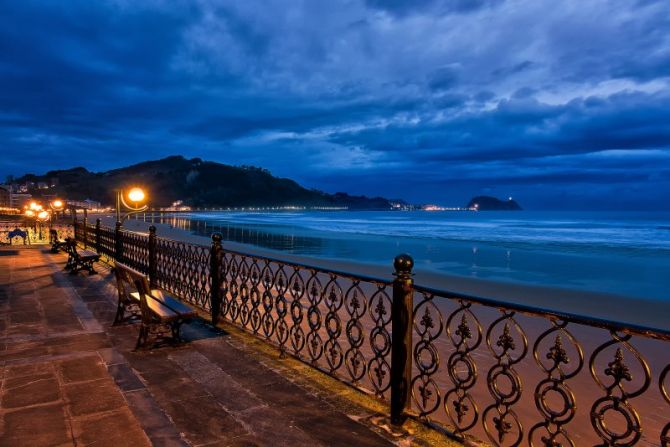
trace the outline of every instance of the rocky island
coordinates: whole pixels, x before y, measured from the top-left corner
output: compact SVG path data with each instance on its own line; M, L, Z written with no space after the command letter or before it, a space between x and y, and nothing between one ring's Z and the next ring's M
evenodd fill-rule
M470 200L467 206L468 209L475 209L479 211L518 211L522 209L517 202L510 197L508 200L503 200L490 196L477 196Z

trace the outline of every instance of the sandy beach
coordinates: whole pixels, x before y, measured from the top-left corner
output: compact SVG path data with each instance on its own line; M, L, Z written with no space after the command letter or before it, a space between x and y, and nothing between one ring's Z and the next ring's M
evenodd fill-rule
M451 275L422 270L415 270L415 284L428 288L484 298L502 302L530 306L552 311L576 314L599 319L664 330L670 330L670 307L665 302L654 300L641 300L610 294L585 291L576 291L560 288L510 283ZM225 249L253 255L262 256L315 267L322 269L353 273L386 280L392 280L393 266L390 258L388 268L359 262L297 256L292 254L224 240L223 244ZM211 245L211 239L167 224L153 223L156 227L158 236L205 246ZM152 223L137 219L128 219L124 224L124 228L138 232L147 232ZM90 223L100 216L103 225L113 227L115 220L113 215L89 216Z

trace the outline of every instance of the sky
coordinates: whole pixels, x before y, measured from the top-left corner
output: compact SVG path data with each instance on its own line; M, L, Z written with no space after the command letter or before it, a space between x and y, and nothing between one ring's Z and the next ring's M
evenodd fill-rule
M177 154L236 165L256 165L312 188L405 199L411 202L462 206L474 195L512 196L528 209L670 209L670 3L666 0L332 0L326 1L106 0L4 1L0 22L0 177L82 166L96 172Z

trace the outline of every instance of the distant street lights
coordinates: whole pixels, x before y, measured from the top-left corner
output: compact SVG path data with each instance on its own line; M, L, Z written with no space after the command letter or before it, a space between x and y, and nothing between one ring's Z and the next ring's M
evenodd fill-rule
M148 204L144 203L146 200L146 194L140 187L133 187L126 193L122 190L116 190L116 216L117 224L121 224L127 217L133 214L145 211L148 209ZM121 212L123 206L126 211L123 215Z

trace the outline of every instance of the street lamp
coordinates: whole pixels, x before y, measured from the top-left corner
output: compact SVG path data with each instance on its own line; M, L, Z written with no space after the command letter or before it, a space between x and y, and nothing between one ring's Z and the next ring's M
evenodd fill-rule
M43 210L43 206L33 201L29 204L29 210L36 212L39 212Z
M52 211L52 218L53 216L57 217L59 211L63 211L64 207L64 202L60 199L55 199L49 203L49 206ZM51 228L52 224L53 219L51 219L50 222L50 226Z
M51 215L48 211L44 210L37 212L36 218L39 223L39 240L42 240L43 236L42 229L43 229L43 225L45 221L50 219Z
M142 212L147 210L149 206L145 203L146 196L145 192L139 187L133 187L126 193L122 190L116 190L116 218L118 224L122 223L126 218L132 214ZM123 216L121 213L121 209L122 205L127 211Z

